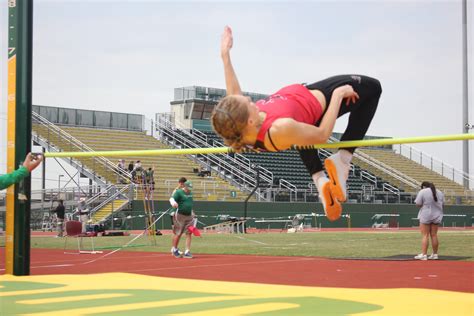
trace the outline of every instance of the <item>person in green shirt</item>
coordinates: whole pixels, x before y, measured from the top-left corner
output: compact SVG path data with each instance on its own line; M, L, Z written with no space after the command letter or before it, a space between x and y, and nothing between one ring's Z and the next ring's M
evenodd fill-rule
M188 228L194 225L193 201L192 188L192 184L189 180L184 183L180 182L180 186L174 191L172 196L169 201L174 210L173 221L173 231L172 246L171 253L177 258L183 257L184 258L193 258L193 257L190 251L192 234ZM178 246L181 237L184 232L186 235L186 248L184 254L179 251Z
M0 190L5 189L11 185L19 182L29 175L43 160L43 155L35 155L28 153L22 166L18 169L8 174L0 175Z

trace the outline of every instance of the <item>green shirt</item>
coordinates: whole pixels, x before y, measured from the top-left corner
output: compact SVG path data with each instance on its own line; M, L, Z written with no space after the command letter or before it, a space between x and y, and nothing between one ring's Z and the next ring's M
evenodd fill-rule
M149 182L153 181L154 175L154 171L152 170L145 170L144 173L146 181Z
M10 186L11 185L19 182L30 174L26 167L23 166L11 173L3 175L0 176L0 190L2 190Z
M173 198L178 204L178 213L184 215L190 215L192 214L193 204L193 198L192 191L189 191L189 193L187 193L182 189L177 189L173 194Z

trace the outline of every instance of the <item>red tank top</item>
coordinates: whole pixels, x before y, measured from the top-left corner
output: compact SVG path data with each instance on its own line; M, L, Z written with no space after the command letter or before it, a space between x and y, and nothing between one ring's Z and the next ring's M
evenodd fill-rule
M271 95L266 99L257 101L256 104L259 110L266 113L266 117L257 135L257 146L264 149L263 146L265 135L276 119L283 118L291 118L297 121L313 125L322 117L322 108L319 102L313 94L304 86L300 84L294 84L283 88Z

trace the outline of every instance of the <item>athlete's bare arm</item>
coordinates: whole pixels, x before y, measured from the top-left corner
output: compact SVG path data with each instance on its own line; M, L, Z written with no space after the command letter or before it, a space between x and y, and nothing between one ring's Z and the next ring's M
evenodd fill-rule
M238 80L232 65L230 55L230 51L233 45L233 37L231 28L228 26L226 26L222 35L221 42L221 57L223 62L225 78L227 93L227 95L241 95L242 93Z

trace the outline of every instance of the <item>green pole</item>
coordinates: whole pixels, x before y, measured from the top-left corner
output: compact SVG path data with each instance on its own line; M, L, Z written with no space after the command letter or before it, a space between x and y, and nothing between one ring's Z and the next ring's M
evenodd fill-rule
M22 163L27 153L31 151L31 126L32 84L32 39L33 17L33 0L8 0L9 19L8 76L8 157L7 167L9 172L19 167ZM31 178L28 177L7 191L7 212L6 273L16 275L29 275L30 271L30 218Z

